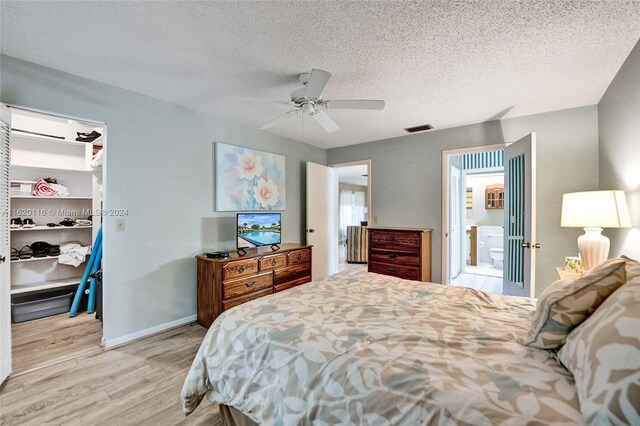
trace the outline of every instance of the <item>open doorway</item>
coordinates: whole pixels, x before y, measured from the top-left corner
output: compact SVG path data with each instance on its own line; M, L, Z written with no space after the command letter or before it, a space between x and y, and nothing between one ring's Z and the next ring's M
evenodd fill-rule
M338 217L337 224L339 260L339 271L359 269L366 269L368 252L367 235L367 227L371 212L370 205L370 160L331 165L336 169L338 184Z
M448 158L449 163L448 178L448 229L447 284L471 288L497 294L502 294L504 257L504 148L500 148L479 152L468 152L452 153Z
M3 170L8 176L9 186L0 194L9 206L7 218L10 222L6 242L10 250L11 258L1 284L9 290L10 308L10 327L1 329L9 333L11 342L11 375L14 376L102 349L102 327L101 230L104 195L102 165L106 143L106 124L14 106L7 108L10 121L6 127L8 158L3 164ZM87 284L78 291L80 281ZM90 290L88 296L83 289Z
M459 285L497 294L530 297L535 294L535 250L542 246L536 239L536 133L531 133L513 143L448 150L442 152L442 283L449 285ZM476 208L474 197L478 203ZM498 213L490 213L496 209Z

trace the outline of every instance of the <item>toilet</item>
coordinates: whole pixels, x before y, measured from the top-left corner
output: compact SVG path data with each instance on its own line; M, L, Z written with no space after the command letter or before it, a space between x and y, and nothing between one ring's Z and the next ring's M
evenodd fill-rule
M488 251L490 252L490 256L493 261L493 266L498 269L502 269L503 265L503 258L504 254L502 248L492 248Z
M503 269L503 260L504 256L503 249L503 234L487 234L487 239L489 250L489 254L492 260L494 268L499 269Z

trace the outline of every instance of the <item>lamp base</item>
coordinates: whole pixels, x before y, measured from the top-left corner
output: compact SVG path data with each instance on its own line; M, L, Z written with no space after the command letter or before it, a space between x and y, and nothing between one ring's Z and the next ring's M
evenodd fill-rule
M587 272L605 261L608 257L610 246L610 239L600 233L604 230L599 227L584 227L585 233L578 238L578 246L580 254L585 270Z

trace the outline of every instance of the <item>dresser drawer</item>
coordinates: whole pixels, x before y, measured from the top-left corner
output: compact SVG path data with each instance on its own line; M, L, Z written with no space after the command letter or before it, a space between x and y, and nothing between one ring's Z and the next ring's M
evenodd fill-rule
M265 256L261 258L259 263L260 267L260 271L268 271L273 270L279 268L285 267L287 262L285 254L278 254Z
M241 297L230 300L223 303L223 312L229 309L247 302L272 294L273 290L272 288L269 288L258 292L254 292Z
M274 287L276 293L299 285L307 283L311 281L311 279L310 275L308 275L296 279L291 281L285 282L281 284L279 284Z
M420 258L417 253L409 251L390 250L388 249L371 249L370 262L387 263L397 265L416 266L420 266Z
M223 280L227 280L244 276L249 275L255 275L258 271L258 259L252 258L254 259L240 260L234 261L226 263L222 266L223 272Z
M306 277L310 276L311 272L311 266L309 262L305 262L307 263L302 263L293 265L286 268L280 269L275 271L274 285L276 285L300 279L302 277Z
M411 280L420 281L420 268L418 267L406 266L372 262L369 265L369 272L372 272L386 275L393 276L404 279Z
M310 261L311 257L311 251L308 247L304 249L294 250L287 254L287 265L291 265L295 264L306 263Z
M226 281L223 282L223 298L227 300L260 290L267 288L272 286L273 277L273 273L269 272L259 275L246 277L238 279Z
M421 234L412 232L400 232L384 231L370 230L369 238L370 247L378 247L382 248L386 247L391 248L395 248L404 247L405 249L418 250L420 246L421 238Z

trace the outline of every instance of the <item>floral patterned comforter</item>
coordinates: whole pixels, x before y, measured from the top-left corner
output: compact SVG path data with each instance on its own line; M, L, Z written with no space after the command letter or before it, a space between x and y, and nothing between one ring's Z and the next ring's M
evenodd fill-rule
M233 407L260 424L272 425L397 424L409 425L424 424L574 424L582 422L573 378L548 351L522 346L536 304L532 299L496 296L470 289L410 281L357 271L342 273L242 305L222 314L210 328L196 356L183 387L182 400L185 413L192 412L206 394L210 400Z

